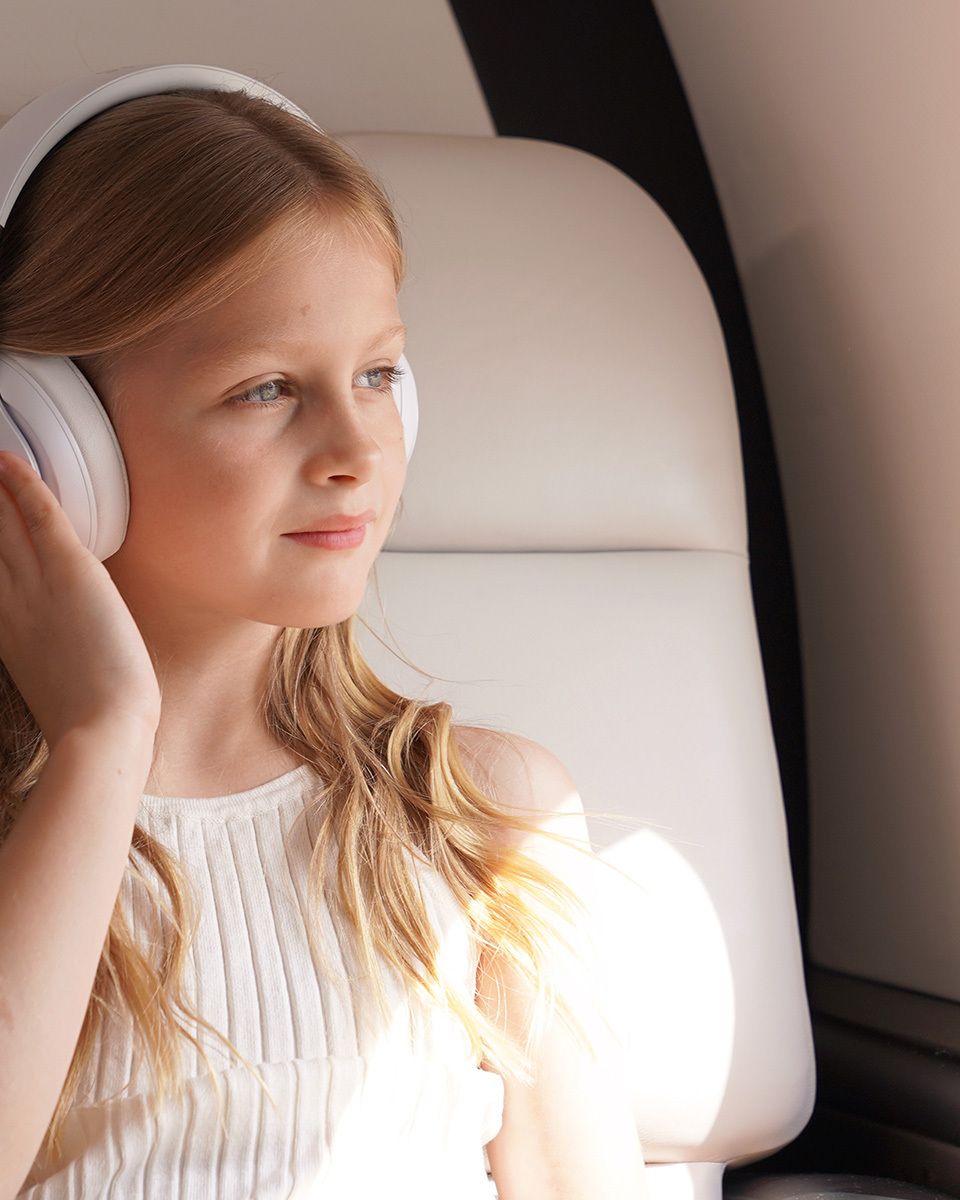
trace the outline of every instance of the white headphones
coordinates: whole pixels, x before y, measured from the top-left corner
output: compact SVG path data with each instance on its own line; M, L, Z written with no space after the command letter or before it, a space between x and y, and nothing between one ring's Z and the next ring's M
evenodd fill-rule
M0 450L16 452L30 463L61 503L81 542L101 561L115 553L124 540L129 516L129 488L126 468L115 432L103 405L85 377L68 357L0 352ZM232 71L203 65L173 64L92 74L40 96L23 106L0 129L0 226L5 228L14 203L35 167L62 138L91 117L129 99L186 87L244 91L276 104L320 129L297 105L259 81ZM411 458L418 429L417 387L409 364L403 355L398 362L404 372L392 389L402 419L406 457Z

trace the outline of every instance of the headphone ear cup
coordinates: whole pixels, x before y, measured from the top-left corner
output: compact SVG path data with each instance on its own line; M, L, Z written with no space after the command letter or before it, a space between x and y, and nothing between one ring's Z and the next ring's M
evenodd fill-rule
M0 353L0 449L11 450L30 462L61 504L79 539L101 562L117 551L124 540L129 517L129 490L128 477L116 433L102 403L84 375L69 358L8 352Z
M401 354L397 366L403 369L403 373L393 388L394 399L400 412L403 425L406 459L408 463L413 452L417 436L419 416L417 391L415 379L409 363L405 356Z

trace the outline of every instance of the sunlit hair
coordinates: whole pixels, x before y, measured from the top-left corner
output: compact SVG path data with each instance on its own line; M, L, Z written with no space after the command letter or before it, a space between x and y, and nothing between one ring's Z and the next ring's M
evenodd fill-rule
M279 630L262 711L268 730L317 773L315 796L308 803L320 820L309 869L312 941L320 900L338 904L351 926L382 1017L389 1016L376 953L399 971L411 994L449 1007L462 1021L478 1059L509 1077L532 1082L530 1052L548 1013L556 1011L583 1045L591 1044L572 1007L555 988L548 965L564 934L550 914L572 922L584 906L575 891L533 857L497 842L505 827L533 831L536 822L506 813L474 780L456 751L450 704L417 702L386 687L360 656L352 617L329 627ZM49 153L29 179L0 241L0 350L72 357L95 386L110 379L111 355L219 304L251 278L289 238L323 217L341 222L389 261L399 290L406 268L400 230L384 187L346 147L279 107L241 92L184 88L127 101L85 122ZM107 1014L123 1009L132 1017L137 1053L149 1062L158 1087L154 1103L182 1085L181 1038L193 1042L222 1094L206 1053L187 1024L203 1025L266 1083L228 1039L191 1009L182 989L185 959L196 929L197 899L176 858L136 825L126 870L153 898L162 944L150 948L138 944L117 900L71 1066L41 1146L41 1156L60 1153L60 1134ZM522 1044L451 987L437 970L438 939L406 864L407 852L419 854L439 872L468 918L480 948L519 971L536 989L537 1001ZM48 758L47 744L23 697L0 662L0 841L7 836ZM338 847L335 896L323 867L328 845ZM313 947L327 961L321 938Z

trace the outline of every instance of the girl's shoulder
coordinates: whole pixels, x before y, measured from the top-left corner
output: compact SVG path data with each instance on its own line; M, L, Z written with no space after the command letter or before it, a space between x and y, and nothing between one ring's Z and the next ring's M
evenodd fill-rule
M461 762L487 797L506 811L516 809L518 815L536 822L544 828L553 826L552 818L560 814L584 814L583 805L574 782L561 760L545 746L514 732L464 725L452 726L452 733ZM517 845L525 840L524 832L504 825L501 833L506 844ZM570 833L572 825L561 823L556 828Z

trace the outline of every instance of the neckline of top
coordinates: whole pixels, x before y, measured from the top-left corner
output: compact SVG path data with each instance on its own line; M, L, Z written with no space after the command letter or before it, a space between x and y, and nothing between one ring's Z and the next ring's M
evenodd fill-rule
M144 792L141 797L141 807L149 812L180 815L217 816L242 810L253 812L274 808L288 798L301 795L307 780L316 773L309 763L304 763L280 776L244 791L209 797L161 796Z

